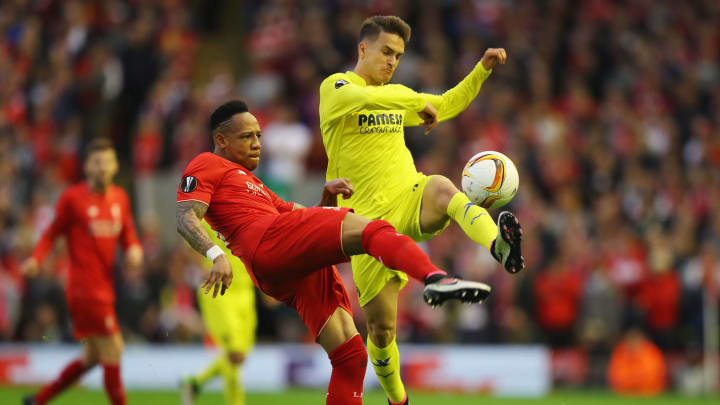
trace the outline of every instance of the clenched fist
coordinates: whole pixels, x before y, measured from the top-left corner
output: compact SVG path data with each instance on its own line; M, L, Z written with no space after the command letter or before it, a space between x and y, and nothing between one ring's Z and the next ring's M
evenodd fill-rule
M488 48L483 56L481 60L483 67L487 70L491 69L498 63L505 64L507 57L506 52L504 48Z

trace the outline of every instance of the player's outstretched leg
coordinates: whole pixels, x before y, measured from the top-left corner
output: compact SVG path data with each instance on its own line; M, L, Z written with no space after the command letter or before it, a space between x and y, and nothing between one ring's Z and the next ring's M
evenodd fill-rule
M447 215L458 223L466 234L474 241L484 246L491 252L492 256L502 264L509 273L516 273L524 269L524 260L521 253L522 229L518 220L510 211L504 211L499 215L497 225L492 220L487 210L471 202L466 195L450 184L439 188L445 188L444 197L454 192L447 205Z
M76 359L66 366L57 378L51 383L41 388L41 389L36 395L26 396L23 400L23 405L43 405L62 392L66 389L86 373L95 364L87 364L85 359Z
M25 397L23 400L23 405L43 405L61 393L84 375L89 370L95 366L98 362L98 349L92 342L85 340L83 343L84 352L82 357L68 364L55 381L45 386L35 395Z
M410 237L399 233L389 222L382 220L369 221L350 212L346 217L343 230L343 239L344 245L351 255L364 252L372 256L388 268L402 271L426 285L424 297L426 303L433 306L441 305L445 301L454 299L469 303L480 303L489 295L491 288L483 283L463 280L448 276L446 272L434 266L428 257ZM362 228L361 237L361 252L353 251L355 238L351 237L358 222L367 224Z

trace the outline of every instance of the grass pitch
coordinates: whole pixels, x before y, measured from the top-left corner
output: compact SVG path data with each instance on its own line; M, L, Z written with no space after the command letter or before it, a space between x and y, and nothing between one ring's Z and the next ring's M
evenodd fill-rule
M622 397L602 392L560 391L543 398L500 398L491 396L429 393L412 392L411 399L413 405L543 405L689 405L720 404L720 397L686 397L667 395L651 398L634 398ZM320 391L302 390L289 390L284 392L270 393L248 393L247 398L248 405L284 405L288 404L299 405L316 405L325 403L325 393ZM51 405L92 405L109 404L103 391L72 388L53 401ZM128 391L128 405L152 405L179 404L179 393L172 391ZM20 405L22 397L36 388L0 387L0 405ZM199 395L196 405L215 405L224 404L224 399L221 393L210 392ZM381 391L372 391L365 394L363 404L386 405L387 403Z

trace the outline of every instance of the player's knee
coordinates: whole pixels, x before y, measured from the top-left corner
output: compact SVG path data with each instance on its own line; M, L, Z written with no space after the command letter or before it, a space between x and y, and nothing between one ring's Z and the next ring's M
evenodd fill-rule
M100 357L96 350L90 349L86 349L82 361L83 359L83 364L88 368L92 367L96 365L100 362Z
M373 343L379 347L385 347L393 341L396 333L396 324L394 320L386 319L373 322L368 322L368 332Z
M232 352L228 353L228 361L234 365L239 365L243 363L245 359L245 355L243 353L239 352Z
M396 231L392 224L385 220L373 220L368 223L364 228L362 232L362 248L364 252L369 252L370 247L369 246L371 238L379 231L388 230Z
M455 194L459 192L456 186L446 177L439 175L433 175L429 181L428 186L433 194L433 199L438 207L447 207L450 201Z

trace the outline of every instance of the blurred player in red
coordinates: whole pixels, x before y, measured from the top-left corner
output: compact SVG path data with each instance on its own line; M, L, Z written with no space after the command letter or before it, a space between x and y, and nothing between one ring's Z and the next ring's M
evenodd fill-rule
M326 404L361 404L363 384L367 362L367 352L353 322L348 296L334 264L347 261L349 256L367 252L390 268L405 271L412 277L425 283L425 292L437 304L453 299L469 302L479 302L489 294L490 288L484 284L452 278L432 264L429 259L409 237L399 234L386 220L371 221L353 213L351 209L336 207L338 193L349 198L354 191L348 179L333 179L325 185L319 207L304 208L301 204L284 202L251 173L259 164L261 130L256 119L242 101L230 101L217 108L211 117L210 124L214 145L214 153L203 153L190 162L184 172L177 195L177 230L193 248L213 261L213 267L204 285L206 294L214 288L213 296L226 289L232 280L231 266L223 250L212 242L200 221L204 218L226 243L234 255L241 259L254 283L265 293L295 309L317 341L327 352L333 368Z
M114 307L115 299L112 270L114 265L117 242L121 241L126 253L126 264L129 269L140 270L143 254L132 219L129 198L123 189L112 184L118 168L116 153L110 141L99 137L89 143L85 165L87 181L70 187L61 196L57 204L55 218L38 243L31 257L23 263L22 268L25 275L34 276L58 236L66 236L71 265L66 291L66 298L73 325L74 336L84 344L84 354L66 366L55 381L43 387L37 394L24 398L24 405L44 404L63 391L97 364L102 365L104 373L104 385L112 405L124 405L126 400L120 372L120 362L123 346Z

